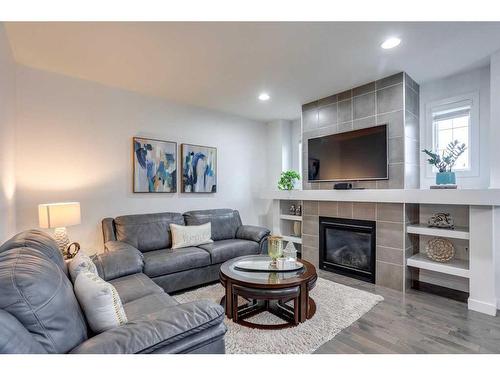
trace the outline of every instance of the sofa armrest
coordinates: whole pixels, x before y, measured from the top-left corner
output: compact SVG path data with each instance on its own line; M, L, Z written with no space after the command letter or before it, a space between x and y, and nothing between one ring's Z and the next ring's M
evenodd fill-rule
M189 352L189 347L198 347L204 343L222 338L226 332L226 328L223 322L224 316L224 310L221 306L209 301L202 300L183 304L167 308L154 313L143 316L122 326L106 331L87 340L72 350L71 354L121 354L150 353L158 351L164 353Z
M267 228L258 226L248 225L242 225L238 227L236 234L236 238L241 239L248 240L256 242L260 242L264 238L268 236L270 232Z
M108 241L105 245L107 252L95 255L92 259L96 266L99 274L104 280L110 280L128 275L142 272L144 264L143 255L138 249L126 243L118 241Z
M267 228L259 226L247 225L241 225L237 230L236 234L236 238L241 239L252 241L259 243L260 251L262 254L267 253L267 239L270 233L270 232Z

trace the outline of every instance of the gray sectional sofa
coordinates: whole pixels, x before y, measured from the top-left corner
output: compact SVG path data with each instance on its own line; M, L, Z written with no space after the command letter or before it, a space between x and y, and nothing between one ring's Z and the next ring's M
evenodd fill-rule
M185 214L169 213L124 216L103 221L106 252L95 256L93 260L101 277L116 287L128 319L128 324L95 335L89 327L73 291L66 264L53 238L42 231L32 230L19 233L0 247L0 353L109 353L118 354L141 353L224 353L224 310L220 305L209 301L198 301L180 304L167 293L184 289L217 280L221 263L236 256L265 252L268 229L242 225L238 212L233 210L191 211ZM198 224L211 221L214 243L191 248L172 250L168 223Z
M242 224L238 211L230 209L216 209L210 210L189 211L183 214L177 213L164 213L121 216L116 218L105 218L102 223L105 247L109 252L124 251L131 253L138 251L142 254L144 267L142 271L168 293L177 291L212 282L217 280L221 264L228 260L239 256L263 253L267 253L267 238L270 232L266 228ZM170 223L182 225L198 225L211 222L213 243L193 247L178 249L172 249L171 236L169 227Z
M128 318L128 324L94 335L87 324L83 313L75 296L66 265L54 240L42 231L32 230L18 234L0 247L0 353L18 354L58 353L87 354L106 353L121 354L144 353L225 353L224 336L226 328L223 322L225 310L219 305L209 301L198 301L180 304L141 272L140 255L111 253L98 255L96 261L100 275L114 285L118 291ZM118 258L120 266L115 265Z

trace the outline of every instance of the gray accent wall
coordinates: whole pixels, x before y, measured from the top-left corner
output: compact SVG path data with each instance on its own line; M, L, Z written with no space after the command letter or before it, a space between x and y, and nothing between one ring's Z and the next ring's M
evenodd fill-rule
M405 96L404 139L405 143L404 168L405 172L404 181L404 187L408 189L416 189L420 188L420 157L421 149L420 145L419 114L420 110L419 95L419 86L406 72L404 76L405 86Z
M318 182L308 183L307 178L308 152L307 147L308 139L316 137L369 127L383 124L387 124L389 141L388 149L389 169L389 179L374 181L354 181L355 187L390 189L419 188L420 183L419 162L420 145L419 140L419 85L407 74L403 72L344 91L303 105L302 110L303 167L302 173L304 177L303 189L329 189L333 188L333 182Z

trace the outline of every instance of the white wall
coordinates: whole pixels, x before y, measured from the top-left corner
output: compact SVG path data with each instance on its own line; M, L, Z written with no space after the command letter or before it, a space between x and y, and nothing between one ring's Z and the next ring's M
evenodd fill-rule
M291 124L291 136L292 158L291 169L292 169L302 174L302 169L300 164L302 159L302 155L300 153L298 145L302 138L301 117L297 119L292 121ZM298 188L302 188L302 183L298 183ZM303 178L305 177L301 176Z
M268 158L266 187L270 189L276 189L282 171L291 168L292 157L291 142L291 132L290 121L284 120L276 120L267 123L267 142Z
M265 187L270 190L276 190L280 176L283 171L292 169L297 171L301 171L298 165L300 159L298 147L298 142L301 136L301 121L299 119L294 121L284 120L277 120L267 123L267 148L268 152L267 169L267 175ZM268 204L267 219L266 225L276 231L276 226L273 220L273 205ZM301 188L302 184L301 181L297 181L294 188Z
M240 210L243 222L250 224L264 223L268 203L253 199L265 182L266 170L266 142L267 128L264 124L229 115L198 108L176 104L163 100L60 75L19 66L17 75L18 89L18 125L16 137L17 223L17 231L37 226L37 207L39 203L73 200L81 202L82 224L68 228L70 238L80 242L88 252L102 249L101 218L126 214L171 211L181 212L194 209L231 207ZM174 141L214 146L218 148L218 192L214 194L132 194L132 137L137 135Z
M490 160L497 161L491 164L490 181L490 187L495 188L500 188L500 163L497 163L500 159L500 147L497 146L500 139L500 51L498 51L490 57L490 99L491 103L490 114Z
M490 176L490 188L500 188L500 159L500 149L499 145L500 135L500 51L497 52L491 56L490 65L490 99L491 103L490 114L490 159L497 162L491 163ZM497 307L500 310L500 228L500 207L496 207L494 211L494 224L497 229L494 236L493 241L495 248L495 252L494 256L496 264L496 285Z
M15 177L15 168L14 164L15 156L14 148L15 140L15 96L16 92L15 83L15 66L8 41L6 37L4 26L0 23L0 244L15 232L15 194L16 190Z
M268 153L268 169L267 188L272 189L276 189L279 178L282 171L293 169L300 172L300 168L299 164L300 160L298 145L301 138L301 119L291 121L287 120L278 120L272 121L267 124L268 128L268 137L267 141ZM298 189L301 185L300 180L297 184Z
M427 147L425 138L426 126L426 105L432 102L444 99L474 92L479 92L479 100L480 104L479 115L480 119L479 140L480 147L479 154L479 176L463 177L457 178L457 184L462 188L487 188L489 185L490 171L489 154L489 129L490 107L490 71L488 66L482 68L459 74L433 81L424 83L420 85L420 140L421 148ZM435 176L427 177L425 165L426 161L425 157L421 152L420 156L421 166L421 188L427 188L435 183Z

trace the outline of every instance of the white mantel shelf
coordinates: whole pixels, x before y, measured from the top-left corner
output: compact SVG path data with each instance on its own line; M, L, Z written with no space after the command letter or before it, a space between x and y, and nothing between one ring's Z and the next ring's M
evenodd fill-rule
M432 204L466 205L489 206L500 206L500 189L450 189L444 190L432 189L375 189L353 190L335 190L293 190L289 191L269 190L261 192L260 197L264 199L289 200L337 201L373 202L388 203L409 203Z

